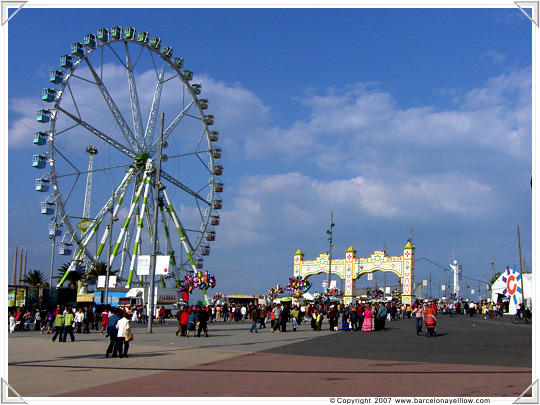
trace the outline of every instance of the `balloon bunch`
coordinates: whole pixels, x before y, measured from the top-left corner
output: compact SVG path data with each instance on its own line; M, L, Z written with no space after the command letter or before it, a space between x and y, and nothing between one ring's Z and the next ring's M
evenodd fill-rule
M179 292L192 292L193 290L198 288L205 292L207 288L214 288L216 284L215 277L207 271L203 272L200 271L193 275L186 275L183 285L180 287Z
M379 298L384 296L384 292L381 290L380 289L371 291L369 288L367 290L366 288L366 293L367 297L374 298Z
M223 294L221 293L215 293L211 301L212 303L213 304L217 302L221 297L222 299Z
M285 289L290 291L294 293L296 298L299 298L306 292L310 289L312 285L307 279L303 279L300 275L295 278L289 278L289 282Z
M342 295L342 291L336 287L331 287L333 288L327 288L324 293L324 296L327 297L336 297L340 295Z
M282 286L278 285L275 287L271 287L268 292L268 295L271 296L269 297L273 299L278 296L276 295L282 294L284 293L284 289Z
M392 291L392 297L395 298L400 298L402 294L400 289L399 291L399 289L397 289L397 288Z
M200 285L201 290L205 290L209 288L214 288L216 284L215 278L213 274L211 274L207 271L203 272L205 273L198 272L197 275L200 281L201 287Z

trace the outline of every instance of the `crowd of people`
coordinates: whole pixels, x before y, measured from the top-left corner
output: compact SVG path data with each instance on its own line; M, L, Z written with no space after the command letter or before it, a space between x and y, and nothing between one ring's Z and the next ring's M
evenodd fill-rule
M56 309L44 310L36 309L33 314L30 310L25 310L21 307L8 311L9 319L9 332L33 330L52 335L51 342L67 342L68 335L71 342L75 342L75 334L87 334L91 331L105 333L110 340L105 353L106 357L128 357L129 342L132 338L131 325L130 321L133 317L141 323L145 322L145 317L138 311L132 311L128 308L123 309L111 307L105 307L98 309L93 306L76 308L71 306L65 306L58 305Z
M417 299L412 305L395 302L359 302L345 306L341 302L329 303L310 303L303 305L292 305L288 303L281 303L252 305L233 304L185 306L177 312L176 317L178 324L176 335L188 338L192 337L209 336L208 324L214 322L251 322L250 333L257 333L268 326L272 332L279 333L286 332L289 324L294 333L301 324L309 324L313 331L319 331L323 329L368 332L385 330L386 323L400 319L415 319L416 331L417 335L422 335L422 326L427 316L482 315L485 319L502 317L504 308L503 303L483 302L423 302ZM110 339L106 352L106 357L128 357L129 342L132 338L131 323L147 324L148 318L145 308L123 308L92 306L79 308L58 306L55 310L26 310L21 307L9 310L9 332L33 330L52 335L51 341L67 342L67 336L74 343L76 334L87 334L91 331L100 332ZM160 324L166 324L166 309L162 306L156 308L154 320Z
M425 302L418 299L411 304L404 304L398 301L382 302L359 302L349 305L344 305L340 303L313 303L305 305L292 305L284 303L278 303L270 305L252 305L228 304L218 305L210 310L210 319L227 322L235 321L242 322L248 319L252 322L250 332L255 333L264 328L269 324L272 332L286 332L287 324L291 322L293 332L297 330L298 325L308 323L314 331L320 330L326 327L333 331L339 330L368 332L384 330L387 322L408 318L415 320L417 334L421 335L424 321L427 316L447 315L451 316L462 315L474 316L478 314L488 318L497 318L503 316L504 305L502 303L458 301L449 303L433 301ZM329 325L323 327L323 322ZM341 318L341 326L338 324Z

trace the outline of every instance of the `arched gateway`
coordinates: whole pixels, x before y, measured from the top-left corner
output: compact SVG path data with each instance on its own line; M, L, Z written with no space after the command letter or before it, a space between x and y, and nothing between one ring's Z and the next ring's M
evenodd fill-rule
M352 303L356 280L364 274L377 271L390 272L396 274L400 278L402 286L402 302L412 304L413 295L414 269L414 256L415 248L410 242L404 247L403 256L395 256L389 257L382 251L376 251L368 258L356 258L356 251L352 246L346 251L345 259L332 259L331 266L331 274L335 274L345 281L345 287L343 300L345 304ZM321 254L315 260L309 261L304 261L304 254L299 249L294 256L294 277L300 276L304 278L321 273L328 273L329 263L329 259L328 254Z

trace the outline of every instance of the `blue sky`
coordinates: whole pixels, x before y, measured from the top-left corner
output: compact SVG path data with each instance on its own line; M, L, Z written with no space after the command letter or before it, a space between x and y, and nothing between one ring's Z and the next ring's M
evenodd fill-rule
M218 278L215 292L261 294L277 284L286 284L292 273L293 254L300 248L308 261L329 250L326 237L331 209L334 213L334 257L341 258L351 244L362 258L387 246L388 255L401 255L412 226L417 258L424 257L445 267L454 254L476 291L484 278L492 278L491 260L495 252L495 272L519 263L517 224L521 232L522 255L530 271L532 267L532 195L529 183L532 171L532 31L535 27L517 7L464 9L455 8L337 9L112 9L34 8L27 4L2 28L8 35L8 192L8 270L16 244L28 250L27 270L40 269L48 276L50 263L49 218L38 212L43 195L34 191L34 179L42 175L30 166L35 149L30 133L43 128L34 119L42 88L49 86L48 71L59 66L59 55L69 53L71 42L82 41L84 35L103 27L132 26L161 38L164 45L171 45L203 86L203 96L211 100L208 112L215 115L223 156L225 190L217 236L204 266ZM432 277L434 292L445 279L444 271L424 260L417 263L416 282ZM318 277L313 290L321 290ZM65 260L56 255L57 267ZM94 194L108 188L96 186ZM370 285L363 279L356 286ZM380 286L384 276L376 276Z

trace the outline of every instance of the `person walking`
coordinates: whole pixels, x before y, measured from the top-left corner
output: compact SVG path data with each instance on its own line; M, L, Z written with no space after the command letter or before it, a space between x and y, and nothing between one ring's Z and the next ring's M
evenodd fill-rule
M181 323L182 316L184 312L184 309L181 309L181 310L177 312L176 317L178 323L178 327L176 332L176 336L178 336L179 332L183 331L182 330ZM183 332L182 335L183 337Z
M15 331L15 324L16 326L15 319L15 314L13 311L9 311L9 332L12 333Z
M107 307L102 310L101 317L101 335L103 335L104 330L106 331L108 326L108 322L109 314ZM108 332L107 335L108 337Z
M66 313L64 316L64 329L63 340L60 341L66 342L67 337L68 333L70 336L71 342L75 342L75 337L73 332L74 328L73 327L75 316L75 315L72 310L69 306Z
M258 333L257 324L260 314L259 308L257 306L253 305L250 309L250 318L253 322L251 327L250 329L250 333L254 333L252 332Z
M472 317L474 316L476 312L476 308L477 308L475 303L474 302L470 302L472 303L469 303L469 313L470 317Z
M35 311L34 321L35 325L35 326L34 330L36 331L41 330L41 314L39 309L37 308Z
M44 323L41 329L42 334L46 327L47 329L47 334L51 334L53 330L53 325L55 317L54 312L55 311L49 310L46 315Z
M266 328L265 321L266 321L267 313L266 306L264 305L260 305L259 312L259 320L260 324L259 325L259 329Z
M128 357L129 342L133 338L128 336L132 335L130 321L131 315L127 313L124 313L122 318L118 320L115 327L117 330L117 339L116 343L118 348L118 354L119 358Z
M208 327L209 315L208 308L206 308L202 304L199 308L198 318L198 322L199 326L198 328L197 337L200 337L201 333L201 331L204 331L205 335L205 337L208 337Z
M412 313L415 317L416 327L416 331L417 335L422 335L422 327L423 321L425 317L425 312L422 305L420 304L416 306L416 307L412 312Z
M83 334L89 334L90 332L90 328L93 321L94 315L91 307L89 307L84 311L83 328Z
M377 313L376 330L384 330L385 328L385 323L388 313L387 307L385 306L384 301L379 308Z
M141 316L141 321L144 325L145 324L148 322L148 317L147 308L145 304L142 309Z
M139 318L138 311L136 308L133 308L131 316L130 322L137 323Z
M188 310L185 308L184 308L181 315L181 319L180 323L181 329L181 336L187 337L187 328L188 324L189 314Z
M229 314L229 309L226 302L224 302L221 310L224 323L225 322L226 322L228 318Z
M280 332L280 321L281 311L282 313L281 305L277 304L276 304L273 309L272 311L274 320L272 328L272 331Z
M113 358L118 357L118 353L119 349L117 342L118 331L116 327L117 324L120 319L119 310L113 308L113 314L108 317L107 332L107 336L108 334L110 340L109 345L106 351L106 357L108 358L111 353Z
M280 316L281 330L282 332L286 332L287 321L288 322L289 321L290 313L290 309L288 305L284 305Z
M82 327L84 319L84 317L83 308L79 308L79 310L75 313L74 317L75 323L77 327L76 333L78 334L82 333Z
M290 315L292 319L292 323L293 331L296 331L298 326L300 322L300 311L296 305L290 312Z
M358 321L357 310L356 306L353 305L350 312L350 326L352 331L357 331L358 329Z
M166 310L164 306L161 306L161 307L158 312L159 320L159 324L166 324L165 318L166 314Z
M332 331L337 330L338 320L337 307L336 309L335 305L332 305L328 314L329 324L330 330Z
M190 331L191 332L193 332L193 337L195 337L195 332L196 326L198 319L196 311L194 309L190 308L188 311L189 314L188 319L187 328L187 332L186 337L189 338Z
M363 317L364 317L362 325L362 331L365 332L371 332L373 327L373 313L371 309L371 306L368 304L363 313Z
M59 342L62 342L63 338L64 324L64 316L62 308L61 307L56 316L53 325L53 335L52 339L53 343L56 339L58 335L59 337Z

